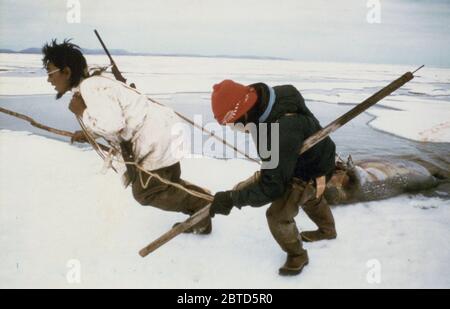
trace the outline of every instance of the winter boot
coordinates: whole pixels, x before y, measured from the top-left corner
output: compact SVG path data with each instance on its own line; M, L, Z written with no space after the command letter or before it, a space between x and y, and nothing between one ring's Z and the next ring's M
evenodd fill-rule
M323 196L318 199L315 199L306 203L302 208L308 216L318 227L318 229L314 231L309 231L301 232L301 237L303 241L308 242L312 242L316 241L325 240L335 239L337 236L334 219L329 206L325 198Z
M308 256L306 251L301 255L289 255L288 253L287 259L285 263L279 270L279 274L282 276L291 276L300 274L303 269L308 263L309 261Z
M323 240L331 240L336 238L337 236L336 232L329 233L325 232L319 228L319 229L312 231L307 231L301 232L301 236L303 241L306 242L313 242Z
M285 192L284 196L274 201L268 209L266 215L269 227L272 235L283 251L287 253L287 259L284 265L279 270L279 275L295 275L300 273L303 268L308 262L308 258L307 251L303 248L300 234L296 225L295 218L299 210L299 200L303 193L303 186L294 184Z

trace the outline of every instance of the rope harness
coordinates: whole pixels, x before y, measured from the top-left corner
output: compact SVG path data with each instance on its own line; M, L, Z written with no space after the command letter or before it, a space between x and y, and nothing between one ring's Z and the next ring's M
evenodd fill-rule
M110 164L114 161L126 165L132 165L136 167L139 171L139 180L141 185L145 190L148 186L150 181L153 177L165 184L173 186L193 196L201 198L209 202L212 202L213 196L208 194L200 193L200 192L188 189L178 183L176 183L164 178L157 174L147 170L141 165L135 162L127 161L116 157L112 159L112 157L119 152L115 147L108 142L111 148L107 156L106 154L102 151L95 139L88 131L81 118L77 116L77 119L89 143L95 150L99 155L105 162L106 167L112 167L117 174L117 170ZM146 173L149 177L144 183L142 173Z

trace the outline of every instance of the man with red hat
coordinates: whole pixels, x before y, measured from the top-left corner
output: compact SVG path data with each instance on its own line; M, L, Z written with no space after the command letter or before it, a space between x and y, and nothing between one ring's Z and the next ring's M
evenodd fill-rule
M302 240L309 242L337 238L334 219L329 206L323 194L326 182L331 176L335 167L335 145L329 136L304 153L299 155L303 142L310 136L321 129L320 123L306 106L303 98L299 91L291 85L270 87L262 82L246 86L227 79L214 86L212 97L212 109L216 120L223 125L231 124L236 125L256 124L256 132L253 136L260 156L258 141L263 137L272 148L278 142L279 157L278 166L267 168L268 159L262 158L262 168L247 180L238 184L231 190L216 193L210 208L211 217L217 214L228 215L233 207L241 207L247 205L258 207L271 203L266 213L269 227L273 236L287 256L286 262L279 270L280 275L298 275L308 263L307 251L302 247ZM300 205L310 219L318 226L318 230L299 233L294 219L299 210ZM279 135L275 140L271 138L270 130L259 130L261 124L278 125Z

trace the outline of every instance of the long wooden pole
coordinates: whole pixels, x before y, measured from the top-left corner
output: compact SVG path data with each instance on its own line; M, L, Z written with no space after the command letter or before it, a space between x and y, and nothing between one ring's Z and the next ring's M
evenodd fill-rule
M36 121L32 118L23 114L18 113L4 108L0 107L0 112L19 118L28 122L33 126L46 131L59 135L69 137L73 137L73 133L72 132L56 129L42 124Z
M200 210L190 217L185 221L177 225L167 232L154 241L149 245L140 250L139 254L143 257L147 256L149 254L169 241L178 235L201 221L209 216L209 210L210 204Z
M411 72L407 72L399 78L380 90L376 93L337 119L321 130L317 132L306 140L299 152L300 154L305 152L349 121L363 112L408 82L414 77ZM209 216L209 212L210 204L200 210L181 224L173 228L138 252L142 257L146 256L194 225Z
M299 154L301 154L305 152L335 131L341 127L384 98L414 78L413 74L411 72L407 72L399 78L392 82L388 85L370 97L365 100L361 103L357 105L352 109L328 125L324 128L305 140Z
M26 115L19 113L0 107L0 112L13 116L28 122L33 126L38 128L55 134L58 135L72 138L74 134L71 132L54 128L44 125L36 121L32 118ZM111 149L107 146L99 143L99 145L103 150L108 151Z

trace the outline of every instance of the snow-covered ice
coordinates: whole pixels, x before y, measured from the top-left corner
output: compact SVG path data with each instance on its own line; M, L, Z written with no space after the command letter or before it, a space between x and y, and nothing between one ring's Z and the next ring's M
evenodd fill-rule
M130 190L123 190L118 176L111 171L104 175L100 173L102 162L94 151L23 132L0 130L0 262L0 288L28 287L89 288L95 287L178 288L411 288L450 288L450 224L450 206L448 200L407 195L383 201L336 207L333 211L337 224L339 239L304 245L309 251L310 263L298 277L279 277L276 270L284 261L285 256L271 236L266 223L265 214L266 207L234 209L229 217L216 216L212 234L208 236L180 235L144 259L137 254L141 248L168 230L174 222L186 219L184 215L161 211L155 208L139 206L132 198ZM214 191L229 188L256 170L258 165L242 160L221 160L203 158L182 160L182 177ZM74 261L79 262L81 283L69 283L70 276ZM312 224L301 211L297 218L300 229L314 228ZM371 280L374 269L379 272L379 284ZM211 172L199 174L199 170Z
M288 278L278 276L277 271L286 257L271 237L265 218L265 207L236 209L228 217L216 216L212 235L207 236L181 235L144 259L137 254L140 249L165 232L177 221L184 220L186 216L137 205L129 191L122 188L119 177L111 171L101 174L103 164L92 149L71 146L67 143L24 132L0 130L0 287L64 287L233 288L313 288L317 287L400 288L450 288L450 200L420 195L405 195L382 201L338 207L333 210L339 235L337 240L304 245L309 251L310 263L299 276ZM210 119L210 92L214 84L228 77L243 83L265 82L271 86L290 83L299 88L314 113L330 121L347 106L359 103L413 67L389 65L325 63L279 60L171 57L114 56L115 60L128 80L135 82L139 90L162 102L170 103L189 115L199 113ZM422 154L424 159L441 156L440 163L449 164L445 156L447 144L434 144L429 142L450 142L450 69L424 67L416 78L368 111L373 118L362 114L333 136L340 150L352 154L371 155ZM54 91L47 81L38 55L0 54L0 101L7 103L9 108L35 116L44 123L59 125L72 120L64 104L53 102ZM186 179L215 191L228 189L257 170L259 166L240 159L224 160L203 157L183 159L182 176ZM88 55L89 65L107 66L107 57L100 55ZM79 261L81 284L70 284L67 279ZM296 220L301 229L313 229L313 225L301 211ZM13 123L20 121L3 117L0 127L20 130ZM367 127L366 122L375 129L424 143L416 143L382 134ZM380 282L371 284L375 270Z

